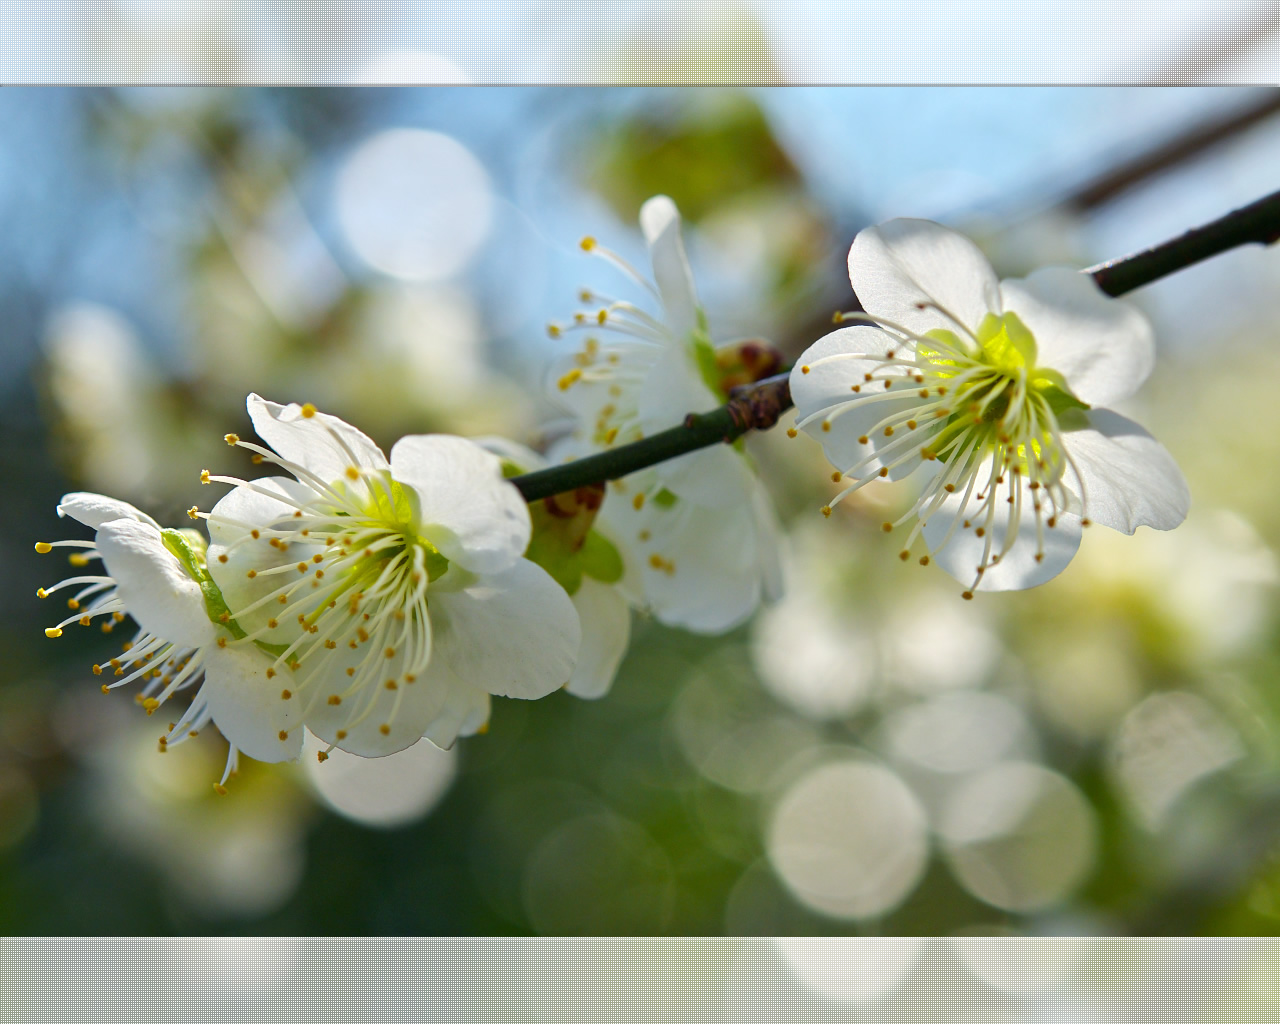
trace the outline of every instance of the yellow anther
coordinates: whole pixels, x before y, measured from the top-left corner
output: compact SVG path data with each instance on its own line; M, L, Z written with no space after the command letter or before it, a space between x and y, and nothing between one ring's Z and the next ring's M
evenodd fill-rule
M884 522L882 525L882 530L887 533L892 531L893 527L892 523L888 522Z
M786 433L789 438L794 438L798 435L798 431L794 428L788 428Z
M269 629L274 629L278 627L278 621L274 618L269 619L267 624Z
M213 788L216 793L221 796L225 796L229 790L221 783L214 783Z
M827 505L821 508L821 512L823 516L829 518L832 514L833 510L831 506Z
M547 326L548 336L553 339L556 339L560 337L562 333L562 329L556 324L552 323Z
M266 670L266 678L269 679L274 678L276 674L275 669L269 666Z
M843 479L843 474L839 471L834 471L831 475L832 482L839 482Z
M288 741L288 732L285 730L280 730L278 733L278 739L282 742Z
M596 247L597 243L593 236L584 236L579 243L582 250L588 252L592 251Z
M69 598L67 601L67 606L69 610L78 610L80 607L80 602L74 598Z
M301 573L306 573L309 567L307 563L303 562L299 562L297 566L297 570Z
M147 714L150 715L160 706L160 702L154 698L144 698L141 703Z
M36 552L42 554L46 554L52 551L52 544L45 542L37 542L35 545Z
M599 325L604 325L608 317L607 309L600 309L596 316L596 320Z
M822 432L830 432L831 428L831 424L830 421L823 421L821 426Z
M207 484L211 483L211 475L209 469L202 469L200 473L200 482L203 484Z
M972 590L965 590L961 596L966 600L972 600L974 596Z
M801 368L801 372L806 375L810 373L810 366L804 364Z
M394 679L387 679L384 685L387 690L393 690L393 691L398 689L398 685Z
M347 467L345 474L348 479L355 481L359 479L360 475L358 468L354 467Z
M340 741L346 738L348 734L346 730L341 729L336 731L335 738Z
M645 494L642 492L636 494L633 498L632 503L635 510L641 510L645 502Z
M325 752L321 751L322 752L317 752L317 760L319 763L323 763L328 760L329 755Z
M238 435L234 433L227 433L224 437L224 439L228 445L235 446L241 441Z
M335 694L328 696L327 703L332 706L336 706L341 704L342 700L340 696Z
M489 722L486 720L483 724L476 729L476 735L486 735L489 731Z
M390 725L385 723L379 726L379 731L383 736L389 735L390 731Z
M256 578L257 574L256 570L251 569L247 571L246 576L248 579L252 579Z
M199 510L197 506L193 506L187 510L187 513L190 518L194 520L199 518L198 514Z
M316 415L317 411L316 407L311 403L308 402L302 405L301 410L301 416L304 418L312 418Z
M919 560L919 564L922 566L926 566L930 564L930 559L928 555L922 555Z
M45 636L48 638L57 638L61 636L63 631L59 628L55 627L45 628Z
M384 654L387 659L390 659L394 657L396 653L395 648L389 646L385 649Z
M48 593L43 587L39 587L36 592L36 596L41 599L47 599Z
M910 551L905 549L900 552L899 557L904 562L908 561L910 557Z
M77 552L69 555L68 560L71 565L77 567L82 567L88 565L90 561L89 557L82 553Z

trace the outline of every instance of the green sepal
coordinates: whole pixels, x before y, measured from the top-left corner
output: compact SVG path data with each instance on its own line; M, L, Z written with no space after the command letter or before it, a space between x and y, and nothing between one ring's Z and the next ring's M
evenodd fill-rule
M651 500L660 507L667 508L674 506L680 498L672 492L664 487L655 494Z
M582 574L607 584L617 583L621 579L624 572L624 565L621 555L613 544L597 531L593 530L588 533L584 543L578 554Z
M701 327L691 335L692 353L702 381L714 395L723 398L728 397L721 384L722 374L716 355L715 349L705 329Z
M1044 398L1055 415L1060 419L1069 412L1089 410L1091 406L1077 398L1071 391L1065 379L1059 372L1049 369L1039 369L1031 383L1040 395Z
M166 528L161 530L162 540L165 546L179 561L187 573L200 587L206 608L206 612L211 621L226 628L238 639L248 635L232 617L221 591L208 572L204 556L204 539L192 531ZM200 543L200 550L192 543L193 539Z

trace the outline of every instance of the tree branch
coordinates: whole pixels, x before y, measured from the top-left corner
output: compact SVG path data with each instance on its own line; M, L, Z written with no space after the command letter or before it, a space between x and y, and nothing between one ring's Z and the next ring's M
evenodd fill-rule
M1133 254L1092 267L1085 271L1093 276L1103 291L1115 297L1223 252L1247 244L1271 245L1280 239L1280 192L1276 192L1200 227L1192 229L1178 237Z
M728 402L714 411L686 416L684 423L641 440L551 468L515 477L511 480L529 503L586 485L617 479L636 471L718 443L730 443L751 430L765 430L775 425L783 412L792 407L788 375L783 374L734 390ZM1280 192L1276 192L1167 242L1085 270L1109 296L1116 297L1232 248L1254 243L1268 245L1280 240Z

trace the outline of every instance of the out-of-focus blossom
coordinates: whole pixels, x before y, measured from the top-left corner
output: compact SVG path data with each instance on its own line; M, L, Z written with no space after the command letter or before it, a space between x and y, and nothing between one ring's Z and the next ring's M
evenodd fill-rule
M110 673L118 678L102 687L104 692L141 679L145 683L138 700L151 715L176 693L204 680L188 709L170 729L161 743L176 746L212 720L232 745L220 787L235 768L238 750L264 762L296 758L302 741L297 703L277 699L269 681L270 659L253 646L229 645L230 630L212 620L225 608L211 586L204 560L204 540L193 531L162 530L152 518L127 503L95 493L66 494L58 506L59 515L69 516L96 530L94 541L67 540L37 543L37 552L50 553L55 546L72 548L72 563L83 568L99 558L106 572L73 576L38 593L42 598L68 587L78 588L66 602L72 615L44 632L54 639L71 623L86 625L101 617L107 633L128 614L140 625L137 633L124 646L123 656L93 667L95 675Z
M583 248L612 261L659 299L664 314L659 319L634 304L583 291L581 298L596 309L575 314L572 325L551 325L553 338L573 329L586 334L581 350L558 361L553 374L552 394L575 418L574 434L551 452L552 462L579 457L631 442L680 424L688 413L709 411L725 402L720 369L682 244L680 215L670 198L658 195L644 204L639 220L649 249L656 286L592 238L583 239ZM647 468L612 484L599 518L640 555L640 571L623 583L633 601L646 606L664 623L706 633L724 632L748 618L762 600L779 592L778 528L770 501L746 456L734 448L718 445Z
M251 394L247 408L257 431L271 449L228 435L227 440L294 474L252 481L203 473L202 479L236 485L206 517L210 531L209 565L237 627L239 645L265 643L275 656L268 673L288 677L273 701L298 707L307 727L329 743L361 756L387 755L427 737L444 747L488 722L489 694L539 698L569 681L581 637L577 615L567 595L545 571L522 557L530 537L530 514L518 491L503 479L499 457L462 438L439 435L408 436L396 443L389 460L369 438L342 420L307 405L277 405Z
M1185 518L1190 499L1185 480L1167 451L1137 424L1101 406L1127 398L1147 379L1155 357L1150 327L1138 311L1107 298L1090 278L1067 268L1047 267L1022 280L999 281L980 251L966 238L928 221L896 220L860 232L849 253L850 280L866 313L847 316L863 323L828 334L803 354L790 375L801 428L819 440L837 471L852 480L823 511L877 478L898 479L920 469L926 481L918 501L887 530L915 521L901 551L905 561L921 536L929 555L972 592L1028 588L1058 575L1077 552L1082 526L1094 521L1129 534L1141 525L1170 530Z

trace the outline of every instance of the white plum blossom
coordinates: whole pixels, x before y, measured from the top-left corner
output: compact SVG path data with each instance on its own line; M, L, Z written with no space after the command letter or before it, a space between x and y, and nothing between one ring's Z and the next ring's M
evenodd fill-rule
M163 530L154 519L124 501L82 491L64 496L58 506L59 516L68 516L95 530L95 539L37 543L36 550L47 554L55 548L70 548L72 565L83 568L100 559L104 572L74 576L37 593L42 598L68 587L78 588L67 601L71 616L45 632L55 638L74 621L86 626L103 617L102 630L108 633L128 615L136 621L139 631L125 644L121 655L93 668L94 674L115 676L102 686L104 693L140 679L145 684L137 699L150 715L177 693L200 684L187 710L160 740L161 749L183 742L212 720L230 743L227 767L217 787L221 792L242 751L264 762L296 759L302 740L297 706L267 699L270 659L255 647L238 647L228 642L233 635L210 617L222 609L204 565L204 539L194 531Z
M727 400L705 316L699 304L683 245L679 212L667 196L655 196L641 207L640 224L649 249L655 285L592 238L583 239L582 248L609 260L651 293L663 310L660 318L632 303L585 291L579 297L595 309L576 313L571 324L550 326L553 339L571 330L585 333L582 348L556 362L551 394L574 418L573 433L548 453L555 462L586 456L647 437L682 423L688 414L713 410ZM779 591L778 525L769 498L744 452L721 444L652 466L610 484L599 520L636 555L637 570L620 584L632 603L647 608L663 623L705 633L721 633L745 621L761 602Z
M1082 527L1094 522L1131 534L1140 524L1167 531L1183 521L1190 505L1187 484L1169 453L1139 425L1105 407L1132 395L1153 369L1154 344L1149 324L1138 310L1107 297L1089 276L1061 266L1041 269L1024 279L1000 281L977 247L963 236L928 221L899 219L859 232L848 257L850 280L866 315L846 314L861 325L835 330L803 353L790 375L798 426L817 439L847 484L823 511L878 477L897 480L919 470L926 481L914 506L886 530L915 521L901 551L905 561L921 537L932 559L973 591L1024 589L1044 582L1062 571L1078 549Z
M273 701L299 707L299 720L327 743L361 756L381 756L406 748L424 736L445 747L487 725L491 694L535 699L562 687L571 677L580 639L579 619L567 595L545 571L522 557L530 539L530 513L518 491L503 479L500 458L463 438L440 435L406 436L395 444L388 459L370 439L349 424L308 405L281 405L250 395L247 404L254 427L269 448L228 435L226 440L293 474L250 481L204 473L201 479L236 485L205 517L210 531L209 569L228 605L240 645L257 644L272 652Z
M609 690L630 641L630 606L622 581L639 573L636 554L596 518L604 496L603 489L589 487L539 500L530 509L534 530L526 556L548 571L570 596L581 623L582 640L572 676L565 688L570 694L590 700L604 696ZM477 442L500 457L509 476L548 469L549 460L527 447L504 438L484 438Z

